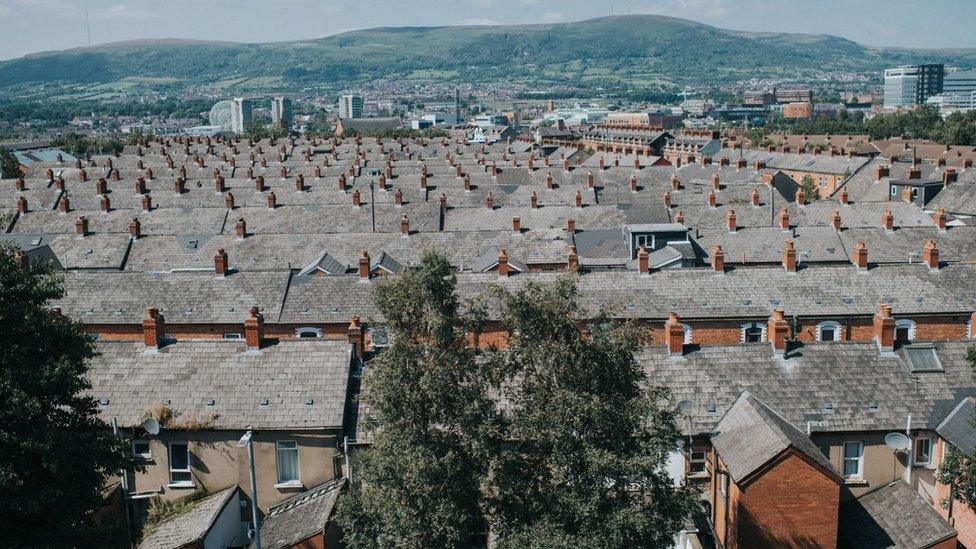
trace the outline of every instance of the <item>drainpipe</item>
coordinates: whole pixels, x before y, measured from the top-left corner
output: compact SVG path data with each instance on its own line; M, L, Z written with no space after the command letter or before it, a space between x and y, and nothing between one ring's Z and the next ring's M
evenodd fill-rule
M905 477L904 479L907 484L911 485L911 472L913 457L913 448L914 444L911 438L910 431L911 431L912 415L908 414L905 434L909 439L910 443L906 455L906 464Z

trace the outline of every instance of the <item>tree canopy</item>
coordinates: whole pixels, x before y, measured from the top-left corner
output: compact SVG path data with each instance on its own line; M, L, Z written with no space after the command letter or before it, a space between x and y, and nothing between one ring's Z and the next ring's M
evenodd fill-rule
M944 458L936 474L938 481L950 487L950 496L940 502L944 508L948 508L951 502L950 498L954 498L972 508L976 509L976 455L969 454L947 442ZM976 380L976 346L972 346L967 349L966 359L973 371L974 382ZM971 425L976 429L976 417L970 419Z
M60 281L44 263L35 263L25 269L18 264L9 245L0 249L0 495L0 528L4 533L4 544L9 547L51 547L102 546L101 532L92 525L93 513L100 505L107 478L122 469L128 461L127 447L97 416L97 402L83 392L90 387L86 378L87 362L96 352L81 326L51 309L50 302L64 295Z

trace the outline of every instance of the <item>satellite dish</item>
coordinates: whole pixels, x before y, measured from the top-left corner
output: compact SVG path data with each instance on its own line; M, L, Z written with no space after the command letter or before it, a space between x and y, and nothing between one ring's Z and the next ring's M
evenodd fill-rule
M157 435L160 431L160 427L158 421L151 417L143 420L142 426L149 434L153 435Z
M906 451L910 448L911 440L905 434L898 432L893 432L886 435L884 439L886 445L890 448L896 451Z
M679 402L677 406L680 412L684 415L688 415L695 410L696 406L695 401L691 400L684 400Z

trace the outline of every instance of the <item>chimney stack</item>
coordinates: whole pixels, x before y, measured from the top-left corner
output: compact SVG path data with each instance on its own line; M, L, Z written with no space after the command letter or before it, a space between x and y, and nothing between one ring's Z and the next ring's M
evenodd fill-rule
M790 231L790 217L788 209L784 207L780 212L778 216L779 226L784 231Z
M716 195L714 191L710 191L707 196L707 202L709 207L711 208L715 208L717 203Z
M276 202L276 196L274 192L270 191L267 196L267 207L270 209L275 209L277 205Z
M521 226L520 217L516 216L512 218L512 230L515 235L521 235Z
M144 343L148 350L158 350L163 344L165 333L165 320L156 307L147 307L145 317L142 322L142 331Z
M20 215L26 214L28 211L28 203L25 197L21 196L17 199L17 210Z
M891 306L882 303L873 318L873 338L882 353L894 351L895 327L895 321L891 315Z
M885 232L889 232L894 230L893 214L886 208L881 215L881 225Z
M923 261L932 271L936 271L940 268L939 255L939 250L934 240L929 239L923 248L922 255Z
M579 257L577 251L576 245L570 245L568 249L567 262L567 267L569 271L575 272L579 270Z
M637 258L638 270L639 274L649 274L649 253L648 253L645 245L641 245L637 253Z
M152 202L151 195L147 194L143 194L141 202L142 202L142 210L145 212L150 212L152 209Z
M253 306L248 309L244 323L245 339L248 351L255 351L260 349L264 338L264 317L259 311L259 307Z
M242 239L246 238L247 234L246 223L245 219L242 217L237 220L235 227L235 233L238 239Z
M887 166L880 165L875 167L874 177L875 181L880 181L882 178L890 176L890 168L891 167Z
M15 266L16 265L23 270L28 270L30 265L30 260L28 254L23 250L17 249L14 253Z
M580 191L577 191L575 195L575 207L580 210L583 206L583 202L582 195Z
M841 215L839 210L833 210L831 217L831 227L835 230L840 231L842 227L842 222Z
M219 248L214 257L214 269L216 274L221 277L226 276L228 269L228 255L223 248Z
M509 273L508 257L503 247L499 247L499 250L497 258L497 272L499 277L507 277Z
M129 229L130 238L137 239L141 237L141 224L138 218L134 218L129 222L128 231Z
M677 358L682 356L684 351L684 329L676 312L671 312L664 326L665 338L666 347L671 358Z
M785 241L782 253L782 264L785 270L789 272L795 272L797 268L797 257L792 238Z
M858 271L868 271L868 252L866 244L862 241L857 241L852 254L852 261Z
M954 169L948 168L943 174L943 181L944 187L948 187L953 182L957 181L957 174Z
M711 252L711 264L714 271L718 273L724 273L725 270L724 265L724 253L720 245L712 245Z
M355 356L360 359L362 358L364 350L364 330L361 324L359 316L352 316L351 321L347 329L347 339L349 343L353 345Z
M575 224L575 219L571 217L568 217L566 223L566 231L571 235L575 234L576 229Z
M79 216L76 221L76 233L79 238L83 238L87 235L89 231L89 227L88 220L85 216Z
M401 234L402 237L409 237L409 221L406 215L402 215L400 220Z
M737 220L736 215L734 211L730 209L727 213L726 217L726 221L727 229L729 233L736 233L737 224L736 226Z
M938 208L933 215L933 219L938 228L940 232L946 232L947 228L947 218L946 213L944 208Z
M784 313L783 309L775 309L768 320L767 327L767 338L771 344L774 356L782 356L785 352L790 330L789 323L784 317Z
M368 282L370 275L370 256L367 250L363 249L361 252L358 263L358 271L360 282Z
M754 188L751 193L750 200L752 207L760 207L760 195L758 189Z
M804 189L801 187L797 189L795 196L797 206L804 206L806 203L806 195Z

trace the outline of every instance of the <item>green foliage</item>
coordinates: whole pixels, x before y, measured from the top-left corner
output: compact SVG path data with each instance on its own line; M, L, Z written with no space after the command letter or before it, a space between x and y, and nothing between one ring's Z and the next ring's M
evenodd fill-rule
M604 312L590 325L588 334L580 334L580 321L585 317L575 279L567 276L549 285L526 283L516 293L497 288L502 325L511 334L508 351L494 356L494 370L502 376L511 411L503 417L504 440L512 441L493 456L487 512L499 547L668 547L694 505L693 491L686 487L675 488L663 466L679 435L673 412L659 404L669 395L661 388L646 389L649 381L634 357L643 340L638 326L613 320Z
M270 134L268 126L262 120L253 120L244 126L244 132L242 137L257 140L268 138Z
M173 518L186 513L194 509L204 499L209 495L205 491L201 490L180 499L170 501L164 500L158 496L153 498L147 512L147 517L142 529L142 535L143 539L149 537L156 528L161 524Z
M911 138L928 139L941 143L976 146L976 112L954 113L943 120L935 106L926 106L915 110L898 113L879 114L870 120L864 121L862 113L842 110L833 115L819 116L805 120L798 120L778 118L770 119L765 126L749 131L749 137L761 145L766 144L774 144L765 139L766 134L777 131L795 135L868 135L873 139L885 139L904 136Z
M454 270L446 258L428 250L418 268L408 270L374 292L377 305L385 320L393 344L372 361L363 398L375 416L377 428L371 447L364 451L352 475L356 482L341 502L339 513L346 543L351 547L459 547L485 532L479 504L480 484L487 470L486 421L492 416L485 373L465 339L465 330L474 320L459 313Z
M952 497L973 509L976 509L976 455L968 454L947 442L943 460L936 473L936 477L939 482L950 487L950 497L945 498L940 502L943 508L948 508ZM976 346L970 346L967 350L966 359L973 371L973 377L976 382ZM971 418L970 423L976 429L976 418Z
M52 146L64 149L69 153L76 156L84 156L85 154L108 153L120 152L124 149L125 144L119 136L97 137L86 136L73 132L62 134L52 139Z
M93 344L80 326L50 309L50 302L63 296L59 278L46 265L35 263L25 270L15 264L12 249L8 246L0 249L0 449L0 528L4 533L4 545L8 547L66 547L97 546L98 530L92 526L93 512L102 504L101 493L107 479L128 464L128 446L97 417L97 402L83 392L90 387L86 378L87 362L96 353Z
M800 185L804 192L806 200L811 201L820 199L819 190L813 177L808 174L802 177Z
M0 178L9 179L19 177L21 174L19 167L19 163L16 158L11 152L0 146Z

